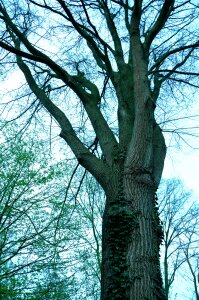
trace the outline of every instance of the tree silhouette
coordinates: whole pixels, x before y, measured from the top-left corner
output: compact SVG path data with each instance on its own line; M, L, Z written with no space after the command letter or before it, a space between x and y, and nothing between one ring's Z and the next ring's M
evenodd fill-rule
M61 0L47 1L24 0L19 3L15 1L0 1L1 36L2 58L5 63L17 65L23 74L32 96L26 101L27 105L22 114L30 108L32 113L36 113L41 105L54 119L60 128L60 136L69 146L80 164L95 177L104 189L106 196L106 204L103 218L102 241L101 300L116 299L165 299L159 264L159 248L162 238L162 232L157 211L155 194L161 178L166 152L166 147L162 131L155 119L155 111L159 99L168 98L167 83L173 93L187 85L191 89L197 87L197 51L199 44L196 21L198 6L197 1L179 0L152 1L142 0L95 0L65 1ZM75 117L71 117L71 110L75 113ZM165 90L167 94L162 97Z

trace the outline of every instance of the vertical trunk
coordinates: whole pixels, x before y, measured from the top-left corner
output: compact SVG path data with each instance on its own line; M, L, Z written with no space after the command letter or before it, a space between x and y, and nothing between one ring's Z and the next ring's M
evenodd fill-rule
M166 246L164 261L164 284L165 288L166 300L170 299L169 298L169 281L168 268L167 253L167 243L166 245L165 248Z
M193 278L193 283L194 287L195 295L196 300L199 300L199 294L197 282L199 282L199 278L194 271L189 258L188 249L187 250L186 256L188 265Z
M130 295L129 299L144 300L163 300L164 299L162 280L160 270L159 253L159 249L162 238L162 232L157 211L155 191L152 184L151 186L139 180L135 180L135 176L129 174L125 181L125 189L127 197L131 203L131 208L135 216L134 227L132 233L132 237L128 249L127 257L129 268L129 276L131 284L130 287ZM147 175L145 174L145 179Z
M136 30L135 32L132 46L133 70L134 74L133 78L133 98L132 96L134 117L133 123L130 127L131 135L130 141L121 135L125 135L125 130L120 131L120 148L121 152L118 158L117 175L113 180L110 179L109 185L106 190L107 200L103 221L102 260L102 287L101 300L166 300L164 292L160 270L159 252L160 244L162 240L162 229L160 225L158 213L156 205L156 191L161 177L166 150L163 136L161 130L155 121L154 114L155 105L152 95L148 78L148 61ZM125 108L120 116L125 120L126 112Z
M156 205L155 190L152 186L148 185L134 175L123 175L123 185L119 180L117 188L117 195L114 193L116 186L111 188L112 194L107 193L107 205L105 210L103 222L102 277L102 287L101 300L112 300L116 299L127 300L165 300L162 284L162 280L160 272L159 257L159 248L162 236L162 232L158 216Z

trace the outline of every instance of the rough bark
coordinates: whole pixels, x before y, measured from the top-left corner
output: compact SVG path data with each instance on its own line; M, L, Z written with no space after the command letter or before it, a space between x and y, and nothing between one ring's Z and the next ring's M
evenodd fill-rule
M162 239L162 230L159 219L156 200L157 178L161 178L160 169L158 168L158 175L155 173L156 167L151 174L144 168L136 169L131 169L131 173L125 164L126 154L122 151L118 157L118 163L109 182L109 185L106 190L107 199L103 222L102 265L102 275L101 300L118 299L135 300L164 300L165 298L160 269L159 254L159 249ZM159 147L153 146L153 153L159 156L158 162L160 162L160 156L162 160L162 169L165 155L165 147L164 140L160 138L161 131L159 131ZM153 138L154 144L157 144L157 140Z
M159 220L156 199L156 191L161 177L166 151L164 140L161 130L154 120L154 116L155 102L152 96L149 83L147 76L148 63L145 50L140 42L139 32L140 10L140 5L139 0L137 5L134 9L134 17L132 25L133 30L132 33L134 43L132 46L132 66L135 74L132 78L133 88L132 87L135 113L135 117L131 126L131 139L120 136L120 141L129 141L129 144L122 143L121 151L118 156L118 166L113 185L111 180L109 187L105 189L107 196L107 202L103 222L102 269L102 289L101 300L123 299L126 300L165 300L165 296L160 269L159 254L159 249L162 239L162 229ZM120 97L121 104L126 102ZM125 118L125 111L123 111L123 118ZM121 134L125 135L124 130Z
M120 181L117 187L111 186L113 192L107 199L107 204L103 221L103 240L102 285L102 291L101 300L115 299L138 300L154 300L165 299L163 292L159 261L159 248L162 237L162 231L160 226L156 204L155 193L154 188L136 180L134 175L123 175L123 188ZM116 196L113 190L118 189L118 193Z

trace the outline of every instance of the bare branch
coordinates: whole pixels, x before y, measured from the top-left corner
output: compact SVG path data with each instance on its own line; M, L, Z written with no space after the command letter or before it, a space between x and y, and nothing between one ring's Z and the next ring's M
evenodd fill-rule
M197 41L197 42L179 47L172 50L168 51L165 53L159 58L157 60L154 65L150 68L149 73L151 73L156 70L157 70L158 66L159 68L160 66L164 61L167 58L172 55L176 53L180 53L182 51L189 49L195 49L199 47L199 41Z
M158 17L156 21L150 29L146 32L145 43L144 42L145 48L149 50L150 46L154 39L164 26L170 15L173 9L174 4L175 0L165 0L163 4L162 8L159 13Z
M107 54L107 49L113 52L112 48L104 41L99 37L99 34L96 36L96 32L91 31L86 27L83 25L78 23L75 19L72 14L63 0L56 0L58 1L68 17L68 19L72 24L79 34L86 40L89 47L93 53L94 57L97 58L96 60L100 66L101 67L112 73L112 67ZM94 40L93 37L96 37L100 41L105 50L105 54L101 52Z
M102 9L103 9L109 31L110 32L114 43L115 49L114 53L113 53L119 68L120 68L120 66L124 64L124 57L121 40L120 39L115 25L113 17L110 12L107 4L106 1L102 0L100 0L100 2Z
M60 136L66 141L79 161L81 161L81 164L87 168L92 174L94 171L95 177L97 172L106 174L107 173L105 165L88 150L78 138L68 119L64 113L49 99L43 89L39 88L34 79L27 65L23 61L21 57L17 56L17 62L19 67L23 73L31 89L38 98L42 104L47 110L55 119L61 127L61 132Z

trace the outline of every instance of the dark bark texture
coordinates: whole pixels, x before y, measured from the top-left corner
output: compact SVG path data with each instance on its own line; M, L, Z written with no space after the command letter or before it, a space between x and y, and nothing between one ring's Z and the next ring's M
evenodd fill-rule
M165 297L160 269L159 254L159 249L163 236L162 230L158 214L157 201L156 196L157 182L153 179L158 177L151 174L143 168L133 170L129 173L129 168L125 168L125 158L120 156L120 167L118 172L110 182L107 191L107 197L106 208L104 213L103 224L102 269L102 293L101 300L109 299L144 300L144 299L153 300L155 299L160 300L166 299ZM162 161L164 158L166 149L164 142L162 145Z

